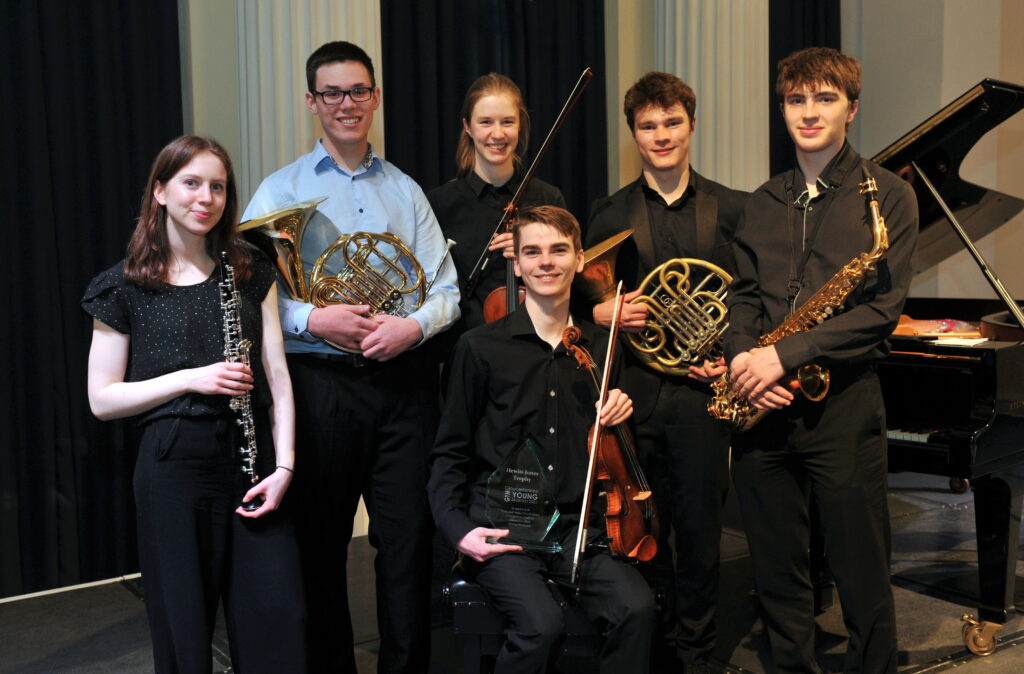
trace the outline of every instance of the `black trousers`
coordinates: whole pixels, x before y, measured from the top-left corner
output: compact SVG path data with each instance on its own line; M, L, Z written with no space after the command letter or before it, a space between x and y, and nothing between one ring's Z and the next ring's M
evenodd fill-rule
M826 557L833 573L850 637L844 671L871 673L895 672L897 651L894 608L889 576L890 534L886 489L887 463L884 410L878 379L872 370L834 371L830 394L821 404L799 399L788 410L771 413L760 425L733 440L733 478L744 520L759 594L777 672L820 672L815 660L812 580L808 568L808 504L811 497L819 509Z
M300 567L294 532L290 519L280 510L252 521L233 513L246 489L237 452L240 442L233 418L207 419L167 418L152 422L144 428L134 479L141 569L157 673L212 671L211 641L218 603L223 599L233 666L235 672L305 672L305 615ZM273 445L264 423L258 423L261 471L273 466Z
M527 552L502 554L481 564L466 560L466 569L489 594L493 603L509 620L505 641L497 657L495 674L537 674L545 671L565 633L563 610L546 585L546 579L552 579L571 593L571 567L576 533L574 528L563 540L564 552L552 554ZM642 674L648 671L652 634L656 621L653 597L645 580L633 566L601 552L586 558L581 567L582 587L578 599L589 617L603 628L604 644L601 654L600 672Z
M381 639L378 672L427 672L429 657L429 595L433 525L426 499L426 457L432 445L438 419L436 373L414 350L386 363L357 367L296 353L288 356L297 411L295 495L296 519L309 615L309 663L313 672L355 672L352 620L348 610L346 560L359 498L364 498L370 518L369 541L377 551L375 562L378 628Z
M714 648L716 635L715 617L718 595L722 509L728 490L728 454L730 439L726 426L711 417L706 410L709 397L708 388L695 382L666 380L662 384L651 415L637 424L637 442L643 467L654 492L661 528L658 554L646 572L662 598L660 636L655 646L655 671L678 671L678 663L705 661Z

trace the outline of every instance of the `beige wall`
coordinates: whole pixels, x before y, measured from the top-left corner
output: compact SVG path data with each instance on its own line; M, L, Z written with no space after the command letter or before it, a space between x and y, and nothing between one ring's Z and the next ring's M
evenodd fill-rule
M643 74L651 70L670 72L687 82L697 93L696 128L690 144L690 161L702 175L738 189L752 190L768 178L767 112L763 106L751 105L751 101L763 100L768 92L767 4L758 0L661 0L655 1L605 0L607 89L606 97L609 168L608 188L611 192L638 177L642 167L622 110L623 94Z
M179 0L179 18L181 27L183 96L185 132L215 137L226 149L235 162L241 153L238 46L234 0Z
M308 112L303 99L307 88L304 69L306 57L321 44L333 40L348 40L362 47L374 61L377 83L384 93L382 108L377 111L369 139L376 151L384 156L384 116L388 101L382 70L379 6L378 0L179 0L183 50L183 91L186 131L213 136L223 143L233 158L242 204L246 204L263 177L309 151L320 134L319 121Z
M843 45L863 62L864 76L861 113L851 132L851 139L863 154L872 156L986 77L1024 84L1024 4L1014 0L843 0ZM968 181L1024 198L1024 117L1019 113L982 139L968 155L961 168L961 176ZM967 252L961 251L932 269L919 274L913 281L911 295L924 297L988 298L996 296ZM1024 245L1024 213L975 243L1013 296L1024 297L1024 266L1016 262Z
M640 175L641 165L636 148L622 111L622 97L627 88L642 74L656 68L655 43L650 28L655 22L655 8L653 2L630 0L605 0L606 77L607 136L608 148L608 189L610 194Z

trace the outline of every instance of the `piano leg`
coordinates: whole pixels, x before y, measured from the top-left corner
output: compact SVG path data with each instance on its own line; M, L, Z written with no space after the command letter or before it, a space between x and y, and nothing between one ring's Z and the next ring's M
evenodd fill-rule
M987 655L995 650L995 634L1015 611L1016 562L1022 507L1022 497L1017 480L1011 477L994 474L973 481L978 553L979 606L978 611L980 621L970 614L963 616L964 623L963 632L965 644L971 651L980 655Z

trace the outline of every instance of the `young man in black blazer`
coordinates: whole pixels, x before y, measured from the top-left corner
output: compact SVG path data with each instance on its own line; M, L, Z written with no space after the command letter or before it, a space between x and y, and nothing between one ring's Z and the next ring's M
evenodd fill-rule
M725 425L709 417L706 409L710 394L708 383L725 371L724 361L699 363L684 376L654 371L630 353L623 386L635 400L638 447L659 507L663 537L650 576L665 600L661 638L655 646L654 670L678 672L680 660L692 671L706 670L708 657L714 648L722 506L727 492L729 434ZM616 274L632 292L626 295L627 302L640 294L639 285L649 272L670 259L684 257L708 261L732 274L733 266L732 239L746 195L702 177L689 164L689 146L696 127L696 97L691 88L673 74L654 72L645 74L625 94L624 111L644 167L641 176L615 193L594 202L585 243L589 248L630 227L635 231L618 250ZM647 306L626 304L621 329L639 333L647 319ZM610 323L612 302L595 304L592 319L601 326ZM674 569L669 540L675 541L676 561Z

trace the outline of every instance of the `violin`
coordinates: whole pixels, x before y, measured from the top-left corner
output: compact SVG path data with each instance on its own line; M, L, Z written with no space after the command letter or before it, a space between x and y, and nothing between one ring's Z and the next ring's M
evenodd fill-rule
M483 306L484 319L486 323L491 323L516 310L525 298L525 288L518 284L514 269L514 261L506 258L505 285L497 287L490 291L484 301ZM510 231L516 216L518 200L525 191L523 186L527 184L532 176L532 165L510 203L506 207L498 229L504 223L505 231ZM542 147L541 153L546 149Z
M542 158L563 124L568 114L582 94L594 72L589 67L583 71L532 162L488 241L488 246L497 234L510 231L520 204ZM514 263L512 259L506 259L506 284L490 292L483 303L485 321L489 323L517 310L520 303L524 300L525 290L518 285L514 270ZM485 247L469 275L466 282L465 297L471 297L491 259L491 252Z
M587 478L572 570L572 580L578 592L580 588L580 561L587 537L586 533L594 480L600 480L606 494L605 522L611 552L621 557L641 561L649 561L656 555L659 525L651 489L638 460L631 432L624 423L610 428L601 426L599 417L588 433L588 444L590 451ZM598 384L597 366L591 354L579 344L582 334L578 327L570 326L563 332L562 341L566 348L575 356L580 367L588 371L597 390L601 408L606 400L617 335L618 316L621 305L621 294L617 295L604 371Z

